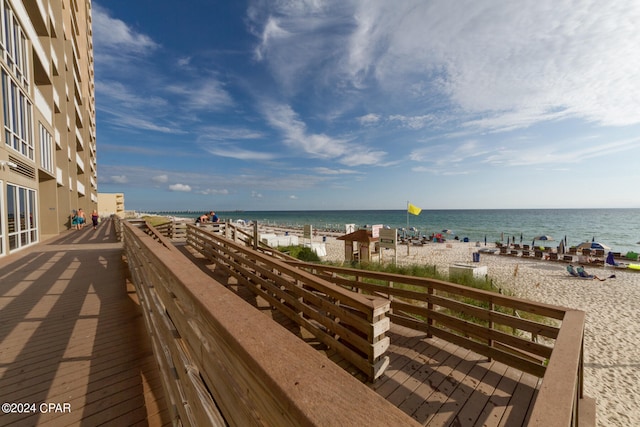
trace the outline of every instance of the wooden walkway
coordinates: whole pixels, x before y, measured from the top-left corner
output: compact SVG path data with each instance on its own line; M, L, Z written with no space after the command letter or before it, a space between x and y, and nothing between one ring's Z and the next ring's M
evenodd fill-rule
M390 358L390 364L383 375L372 384L367 384L376 392L425 426L526 426L540 383L539 378L494 361L489 361L485 357L437 338L427 338L423 333L393 324L389 334L391 345L387 353ZM333 361L365 383L366 378L338 354L327 348L314 337L285 316L271 309L267 303L244 287L235 285L235 279L216 273L209 261L187 247L182 247L182 252L204 271L220 282L224 283L238 295L268 315L319 351L323 352Z
M112 223L107 221L94 231L90 226L80 231L69 231L51 240L0 259L0 403L28 404L26 413L0 413L0 426L13 425L86 426L109 425L170 425L158 372L133 288L126 280L126 267L122 259L122 245L116 239ZM24 407L16 405L10 409L26 411Z
M70 231L55 239L0 259L0 403L9 402L35 404L35 412L16 414L0 414L0 426L11 425L89 426L104 425L171 425L158 374L135 294L127 279L121 244L116 241L112 223L107 221L96 230ZM438 339L430 338L410 329L393 325L391 332L390 365L383 376L369 386L422 424L432 426L520 426L525 424L538 387L538 379ZM284 317L272 312L245 289L234 287L237 293L274 318L355 376L360 375L342 359ZM185 251L195 263L215 276L204 260Z

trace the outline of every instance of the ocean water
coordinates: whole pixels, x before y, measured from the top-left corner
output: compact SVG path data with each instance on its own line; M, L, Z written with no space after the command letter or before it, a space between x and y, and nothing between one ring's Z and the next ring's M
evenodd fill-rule
M487 242L504 241L514 238L519 242L521 237L523 243L530 244L535 236L550 235L555 242L546 245L556 245L566 236L568 246L577 245L583 242L595 240L611 247L613 251L625 253L629 251L640 252L640 209L502 209L500 210L423 210L418 216L407 214L407 210L334 210L312 211L266 211L216 212L221 219L255 221L266 224L299 227L309 224L319 231L325 229L345 232L345 224L356 224L356 229L378 224L400 229L416 229L410 233L424 235L451 230L450 238L457 236L461 239L467 237L472 241L484 241L486 235ZM204 212L155 212L153 213L189 218L196 218Z

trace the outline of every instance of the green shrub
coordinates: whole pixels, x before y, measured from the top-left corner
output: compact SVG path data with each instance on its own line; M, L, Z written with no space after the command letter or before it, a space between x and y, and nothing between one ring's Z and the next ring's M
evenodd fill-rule
M288 246L284 247L278 247L277 249L281 252L286 253L302 261L309 262L319 262L320 260L319 256L309 247L295 246Z

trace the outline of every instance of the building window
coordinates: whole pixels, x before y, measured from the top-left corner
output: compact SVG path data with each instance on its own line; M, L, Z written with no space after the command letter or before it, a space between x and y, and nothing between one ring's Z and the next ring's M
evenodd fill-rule
M40 155L40 160L41 168L54 175L53 152L53 140L52 136L42 123L39 123L39 133Z
M37 242L38 241L37 224L36 190L31 189L11 184L7 184L7 219L8 231L7 238L9 245L9 251L15 250Z
M29 83L29 59L27 38L16 17L6 1L1 1L0 6L2 29L0 36L0 47L3 61L7 66L9 71L16 79L21 86L28 91Z
M4 113L4 122L5 140L6 144L22 155L34 161L34 146L32 134L32 105L26 95L6 72L2 69L2 90Z

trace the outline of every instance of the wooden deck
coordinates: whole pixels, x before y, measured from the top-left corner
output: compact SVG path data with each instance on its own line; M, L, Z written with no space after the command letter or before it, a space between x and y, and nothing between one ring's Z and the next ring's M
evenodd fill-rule
M0 259L0 401L35 404L36 413L0 414L0 425L167 425L171 422L135 293L127 280L121 244L117 242L111 222L106 222L96 230L71 231L55 239ZM383 376L368 386L425 426L464 426L481 425L514 426L525 425L539 383L537 378L520 372L443 341L400 326L393 326L391 331L390 364ZM288 319L273 312L245 289L236 287L227 281L231 289L268 314L355 376L362 376L336 353L328 349ZM203 259L190 253L195 263L215 276ZM41 403L60 404L45 412L41 411Z
M437 338L428 338L420 332L394 324L390 331L391 345L387 353L390 357L390 364L384 375L368 385L380 395L425 426L522 426L527 424L532 406L540 384L538 378L482 356ZM216 273L209 262L185 246L181 251L221 283L225 283L241 297L268 315L319 351L323 352L333 361L365 383L366 378L339 355L327 348L285 316L270 309L268 304L243 287L235 285L234 279Z
M122 245L116 240L112 222L105 222L95 231L90 227L80 231L70 231L54 239L0 259L0 393L0 402L29 403L28 413L0 414L0 426L49 425L53 426L72 425L170 425L158 373L135 294L126 277L126 267L122 259ZM50 407L42 404L60 404Z

